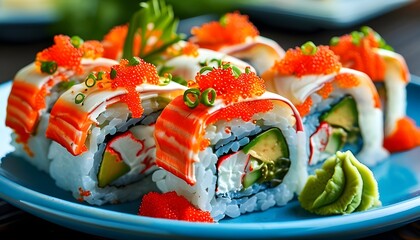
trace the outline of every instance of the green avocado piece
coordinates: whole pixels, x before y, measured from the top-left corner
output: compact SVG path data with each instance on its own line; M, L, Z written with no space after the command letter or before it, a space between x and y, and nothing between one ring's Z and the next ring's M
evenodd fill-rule
M247 173L244 175L242 185L243 183L243 188L245 189L249 187L256 182L262 177L262 172L260 168L257 168L252 171Z
M376 207L381 205L381 203L379 199L379 194L378 185L376 180L372 172L369 168L358 161L353 155L354 154L349 153L349 156L352 163L358 170L361 175L363 182L363 186L362 197L360 205L356 208L356 211L362 211L367 210L373 207Z
M356 103L352 96L346 96L336 104L328 111L324 112L320 117L320 121L324 121L328 123L334 127L341 127L348 131L354 131L355 127L357 129L359 125L358 122L358 112Z
M356 167L352 163L351 158L352 154L349 151L345 153L338 152L333 156L327 159L324 163L321 169L316 170L316 175L309 176L308 180L298 198L302 207L309 211L320 215L343 214L347 214L353 212L360 204L362 200L363 180L361 175Z
M270 129L258 135L252 140L242 149L245 154L249 154L253 157L267 163L271 162L275 162L278 158L289 158L289 151L288 146L284 137L280 129L276 128L270 128Z
M333 127L332 130L331 134L329 137L327 145L325 148L325 152L327 152L333 154L334 154L341 149L342 149L347 141L348 134L347 133L344 129L339 127L337 128Z
M100 165L97 177L98 177L98 186L100 187L104 187L111 183L118 178L127 173L130 171L130 166L128 165L123 161L119 160L117 156L109 151L104 150L104 153L102 161Z

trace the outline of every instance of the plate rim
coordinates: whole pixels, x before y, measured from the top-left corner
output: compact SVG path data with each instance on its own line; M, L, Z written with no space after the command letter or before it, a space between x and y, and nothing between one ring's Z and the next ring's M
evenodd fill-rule
M420 219L420 191L418 190L414 193L412 198L378 208L346 215L328 216L320 218L315 218L262 223L248 222L243 223L231 222L227 223L221 222L216 224L189 222L175 220L161 219L141 216L130 213L125 213L72 202L30 189L7 177L5 170L0 165L0 198L19 208L23 209L46 220L45 214L63 218L65 220L76 220L94 227L111 227L117 223L121 226L120 230L130 231L136 234L149 234L163 237L168 233L184 237L199 237L206 233L206 237L219 238L226 238L228 232L230 237L255 238L257 230L259 238L280 238L285 237L289 238L311 236L311 237L330 236L349 231L353 234L365 234L373 227L382 228L386 227L390 229ZM0 84L0 92L10 89L13 81L8 81ZM420 78L415 76L410 83L420 88ZM106 215L109 219L99 219ZM347 229L349 225L354 225L351 229ZM189 232L184 230L189 228Z

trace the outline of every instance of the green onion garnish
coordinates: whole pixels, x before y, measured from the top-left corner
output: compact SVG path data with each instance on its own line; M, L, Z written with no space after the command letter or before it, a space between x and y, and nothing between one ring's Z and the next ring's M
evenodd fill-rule
M352 33L351 31L352 43L355 45L359 45L362 37L363 37L363 34L357 31L353 31Z
M184 93L183 98L184 103L190 108L194 108L198 106L200 101L199 97L200 95L200 90L196 88L189 88L191 89L187 89Z
M131 66L135 66L139 64L140 62L136 57L132 57L131 59L130 57L129 64Z
M110 77L111 79L115 79L117 76L117 72L113 67L110 72Z
M245 69L245 73L248 74L252 71L251 70L249 66L248 65Z
M41 72L51 74L55 73L55 71L56 71L58 67L56 62L54 61L45 61L41 62Z
M92 87L96 84L96 80L97 80L94 74L92 73L91 72L85 80L85 85L90 88L91 87Z
M206 106L213 106L216 98L216 93L215 89L211 88L207 88L209 89L204 90L202 94L201 95L201 102Z
M104 71L103 73L103 71L99 71L97 74L96 80L97 79L98 80L102 80L103 78Z
M242 72L241 71L237 66L232 66L232 68L234 75L236 78L239 77Z
M216 62L218 67L222 66L222 62L221 59L218 59L214 58L209 61L211 62Z
M334 37L332 37L330 41L330 46L337 46L339 44L340 38L336 36Z
M305 55L312 55L316 54L317 50L317 46L311 41L309 41L307 42L301 46L302 53Z
M207 71L212 71L213 69L213 67L207 66L204 67L200 69L200 74L202 74Z
M75 48L79 48L84 42L84 40L78 36L75 36L71 37L71 43Z
M159 78L159 83L160 81L159 85L162 86L168 85L172 79L172 74L168 73L165 73L164 76Z
M85 97L85 95L81 93L78 93L75 98L75 103L78 104L82 103L84 101Z

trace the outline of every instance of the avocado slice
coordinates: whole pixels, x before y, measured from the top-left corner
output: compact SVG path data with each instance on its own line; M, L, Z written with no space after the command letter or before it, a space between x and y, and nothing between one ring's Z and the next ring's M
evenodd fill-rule
M359 127L358 118L358 112L356 102L352 96L346 96L336 104L328 111L324 112L320 117L320 121L324 121L328 123L334 127L341 127L345 129L345 130L349 132L353 131Z
M270 129L258 135L245 146L244 146L243 150L245 154L249 154L253 157L262 161L266 163L273 162L280 158L289 158L289 150L285 139L280 129L276 128L270 128Z
M258 135L242 149L243 152L250 155L250 163L253 167L252 171L246 173L243 179L243 187L246 188L257 182L259 183L270 182L272 187L274 187L281 183L283 179L290 167L289 150L285 139L280 129L276 128L272 128Z
M111 183L118 178L123 175L129 172L130 170L130 166L125 163L125 162L118 158L119 157L107 148L104 152L102 161L100 165L97 177L98 177L98 186L100 187L104 187Z
M332 130L330 136L329 136L327 145L325 148L325 152L327 152L333 154L342 149L347 141L347 137L348 135L346 131L342 128L332 128Z

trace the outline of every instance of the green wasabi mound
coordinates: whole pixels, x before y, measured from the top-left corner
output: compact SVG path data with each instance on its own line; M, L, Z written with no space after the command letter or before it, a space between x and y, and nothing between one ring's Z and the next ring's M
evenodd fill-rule
M338 151L335 156L330 157L323 163L322 168L316 170L314 175L309 176L305 185L298 197L299 202L303 208L310 212L321 215L329 215L348 214L357 211L364 211L381 205L379 198L378 184L371 170L357 160L351 151L342 152Z

